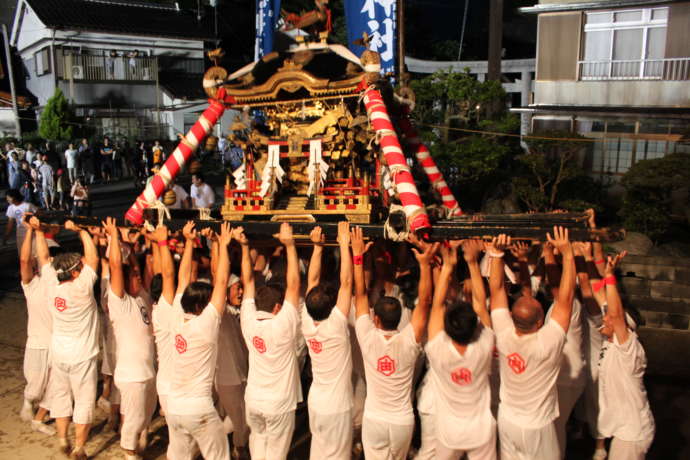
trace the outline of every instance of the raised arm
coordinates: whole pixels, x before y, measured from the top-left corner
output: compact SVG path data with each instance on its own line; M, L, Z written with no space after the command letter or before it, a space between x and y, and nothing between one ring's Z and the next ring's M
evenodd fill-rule
M188 221L183 228L183 234L185 238L185 246L183 256L180 263L178 274L178 283L176 293L179 294L183 293L191 281L192 277L192 272L194 244L197 236L197 232L193 221Z
M531 246L528 243L520 241L516 241L510 253L517 259L519 267L519 275L522 295L527 296L533 296L531 278L528 265L528 257Z
M545 265L545 284L550 290L553 297L557 299L562 275L561 270L554 252L554 248L552 244L547 241L543 245L543 254Z
M351 308L352 302L353 269L352 258L350 252L350 228L348 222L345 221L338 224L338 233L337 240L339 245L340 255L340 285L336 305L347 319Z
M483 277L482 277L479 265L479 256L483 250L484 246L482 240L473 239L464 241L462 245L464 258L468 265L471 279L472 291L472 303L473 309L484 326L490 329L491 325L491 318L486 306L486 294Z
M228 280L230 272L230 266L228 250L228 246L232 239L231 229L229 223L225 222L221 225L221 233L218 239L218 251L219 251L217 271L213 281L213 289L211 298L211 302L221 317L225 311Z
M46 264L50 263L50 255L49 250L42 225L38 218L34 216L32 216L29 221L30 225L33 229L35 234L36 244L36 255L38 259L39 269L46 265Z
M96 246L89 232L86 229L76 226L72 220L67 220L64 225L67 230L78 232L83 246L85 263L96 272L98 271L100 260Z
M32 245L34 230L27 222L23 222L27 230L20 251L20 270L21 282L25 285L30 283L34 277L34 272L32 264Z
M562 256L562 272L560 284L551 315L551 319L559 323L563 330L567 332L569 327L576 282L576 271L573 250L568 237L568 230L563 227L555 227L553 231L554 237L547 233L547 239L554 247L558 249Z
M432 274L431 263L439 247L440 243L434 243L426 246L423 253L414 248L412 250L419 264L420 270L420 277L418 289L418 300L412 314L411 323L414 330L417 343L421 342L426 328L432 299Z
M504 284L505 275L503 258L505 250L510 246L511 238L505 234L501 234L497 237L494 237L491 242L487 244L487 249L486 253L491 259L489 283L490 293L490 308L492 312L500 308L508 308L508 299Z
M171 306L175 296L175 268L172 256L168 244L168 228L160 224L150 236L154 243L152 246L158 253L159 257L160 271L162 278L162 284L161 297Z
M605 274L604 283L606 287L607 309L607 317L611 324L614 333L619 343L623 344L628 340L629 332L626 322L625 313L620 295L617 286L615 270L620 261L628 254L624 251L616 256L608 256L605 268Z
M244 233L244 229L241 227L237 227L233 229L233 237L241 246L242 253L241 272L243 291L243 299L254 299L256 290L255 286L254 271L253 263L251 258L250 251L249 241Z
M575 262L579 289L582 298L582 302L585 307L585 311L591 316L597 316L601 315L601 309L594 297L593 289L591 285L587 268L587 262L585 256L591 249L591 243L577 242L572 242L573 250L575 257Z
M308 294L311 290L311 289L319 284L321 276L321 272L324 238L321 227L317 226L312 229L310 235L310 239L313 244L313 249L311 258L309 263L307 281L307 288L306 293Z
M281 225L279 234L277 236L279 240L286 248L287 264L287 274L286 272L287 283L285 295L285 301L289 302L296 308L300 308L299 300L300 298L300 281L299 264L297 252L292 230L292 226L284 221Z
M435 286L431 312L428 324L428 340L431 341L438 333L444 329L445 302L448 290L457 262L457 246L454 240L453 245L445 243L441 245L440 250L442 258L442 264L436 285Z
M125 291L124 289L125 283L122 266L122 257L120 245L120 232L116 225L115 219L111 217L107 217L105 223L104 221L103 226L110 236L110 247L108 256L110 273L110 288L113 294L120 298L124 297Z
M360 227L354 227L351 232L351 245L353 258L354 274L355 298L356 318L369 314L369 300L367 295L364 274L363 261L364 255L373 243L371 242L365 244L362 231Z
M605 268L606 258L604 252L602 243L598 241L593 242L594 259L595 261L594 266L598 273L599 273L599 277L604 276L605 272ZM588 227L591 229L596 229L596 217L594 209L589 208L586 212L588 219Z

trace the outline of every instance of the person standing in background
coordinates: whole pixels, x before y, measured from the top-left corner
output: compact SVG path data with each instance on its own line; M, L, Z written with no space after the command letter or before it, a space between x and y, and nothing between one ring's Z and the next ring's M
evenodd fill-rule
M74 144L70 143L64 153L66 162L66 166L70 183L74 183L77 177L77 164L78 156L79 152L74 148Z

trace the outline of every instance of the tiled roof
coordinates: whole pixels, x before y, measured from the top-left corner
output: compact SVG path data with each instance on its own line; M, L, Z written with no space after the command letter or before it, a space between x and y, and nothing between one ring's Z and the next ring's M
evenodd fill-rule
M131 0L26 0L43 23L52 28L98 31L126 34L166 37L173 37L208 40L214 38L214 23L213 10L209 8L202 9L202 17L199 22L195 11L179 10L173 5Z

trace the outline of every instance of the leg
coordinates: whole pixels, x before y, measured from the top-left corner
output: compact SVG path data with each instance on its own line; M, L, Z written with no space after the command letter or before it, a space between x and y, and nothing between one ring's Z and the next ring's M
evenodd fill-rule
M268 439L267 430L267 424L264 415L247 407L247 423L250 429L249 446L252 460L266 460Z
M246 420L244 397L245 384L231 386L227 385L218 385L217 390L221 405L232 422L233 426L233 446L240 448L246 446L248 441L249 431Z
M310 451L310 460L316 460L322 458L338 460L349 460L351 457L352 433L352 416L351 411L335 414L318 414L310 410L309 417L309 423L312 434L312 443Z
M49 372L48 355L48 350L44 349L34 349L26 348L24 358L24 375L27 382L24 393L24 403L20 415L23 421L30 421L33 416L33 404L40 402L46 392L48 381Z
M370 419L364 416L362 426L362 442L366 460L388 460L390 448L390 444L388 424L377 420Z
M72 393L70 388L69 371L69 366L59 363L54 363L52 367L52 377L50 381L50 392L52 396L50 411L52 417L56 419L56 424L61 452L69 454L69 444L67 439L71 416L73 412L72 399Z
M146 400L146 382L116 382L121 392L121 411L123 418L120 443L123 450L130 455L135 455L140 434L146 428L148 407Z
M435 435L435 415L432 414L419 412L421 423L421 446L415 457L415 460L430 460L436 458L435 451L436 442Z
M444 446L437 438L434 442L434 451L436 460L460 460L465 452L461 450L454 449Z
M97 380L97 363L95 357L73 367L74 371L70 373L70 382L75 399L74 415L73 419L76 426L76 432L75 451L82 451L87 440L93 418L95 407Z
M199 416L193 416L194 420L194 427L189 427L191 433L198 445L202 455L205 460L229 460L229 446L227 437L224 430L222 422L217 414L214 410L213 412Z
M644 460L652 440L632 442L624 441L614 437L612 440L609 453L609 460Z
M295 418L294 410L283 414L267 416L267 445L266 460L285 460L288 454L294 430Z
M167 416L169 436L169 442L167 452L167 460L193 460L194 445L195 443L191 434L187 430L184 425L183 416L179 416L168 414Z
M494 429L490 438L485 444L476 448L467 451L468 460L497 460L496 441L496 430Z
M414 425L397 425L389 424L390 450L392 459L399 460L406 460L414 429Z

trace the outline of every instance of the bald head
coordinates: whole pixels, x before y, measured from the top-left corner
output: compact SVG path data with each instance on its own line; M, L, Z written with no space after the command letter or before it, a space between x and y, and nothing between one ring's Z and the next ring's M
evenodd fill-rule
M528 296L523 296L518 299L515 302L512 309L512 317L517 330L524 333L534 332L540 327L543 322L544 314L541 304L534 297Z

